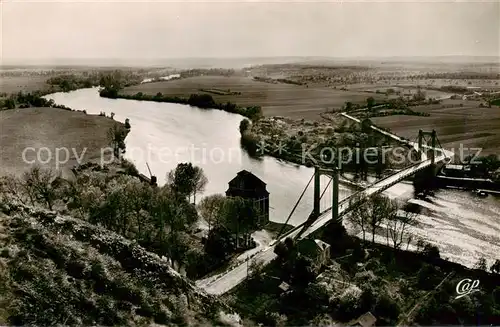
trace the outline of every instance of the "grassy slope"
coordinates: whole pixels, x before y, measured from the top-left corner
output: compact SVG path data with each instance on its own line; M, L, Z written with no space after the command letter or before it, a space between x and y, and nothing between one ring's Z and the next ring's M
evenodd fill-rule
M329 109L341 107L347 101L358 103L364 103L369 96L384 98L383 96L361 92L356 92L335 90L322 87L310 87L286 84L274 84L254 81L249 77L232 77L202 76L162 82L149 83L126 88L123 92L127 94L135 94L139 92L146 94L154 95L160 92L164 95L188 97L193 93L201 93L198 89L220 89L225 90L229 89L233 92L241 92L241 95L218 95L210 93L217 102L231 102L243 106L260 105L265 116L284 116L296 118L319 119L319 113Z
M11 173L19 175L30 165L22 160L22 152L27 147L48 147L53 152L53 159L47 164L55 168L55 149L59 147L65 147L69 149L72 159L64 167L72 167L76 162L72 148L76 151L77 155L81 156L83 149L88 149L84 154L84 161L100 158L100 149L108 146L107 131L116 122L108 118L84 114L84 113L52 108L28 108L22 109L0 111L0 145L2 149L0 156L0 175ZM37 158L31 150L26 156L29 161ZM65 159L65 153L61 151L61 160Z
M429 131L435 128L439 140L442 146L450 149L454 149L458 152L462 143L464 148L483 148L483 154L500 152L500 110L494 106L491 108L479 108L479 102L472 101L452 100L446 100L442 104L456 104L463 103L463 107L445 108L441 108L441 105L420 106L411 108L416 111L428 112L432 115L428 117L404 116L393 116L372 118L372 121L376 124L383 127L389 128L398 135L414 140L418 135L418 130L421 129Z
M0 213L0 295L0 323L23 324L32 322L46 324L61 323L71 325L89 325L102 324L135 325L156 323L167 325L195 324L217 322L220 311L230 312L228 308L211 297L200 292L189 282L172 270L164 260L116 234L80 220L20 205L0 206Z

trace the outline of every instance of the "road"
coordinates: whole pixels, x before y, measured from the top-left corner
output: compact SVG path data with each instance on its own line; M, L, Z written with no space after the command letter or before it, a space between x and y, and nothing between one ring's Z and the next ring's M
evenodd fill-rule
M411 166L395 174L382 179L362 190L339 202L339 217L349 209L350 201L356 194L363 194L369 196L381 192L398 183L408 176L412 175L430 165L431 161L423 152L422 161ZM250 262L243 262L235 267L231 268L220 276L211 279L197 281L196 284L210 294L219 295L223 294L235 287L247 277ZM275 241L248 260L261 262L265 265L271 262L276 256L274 249L278 242ZM330 209L320 215L320 216L307 230L303 232L300 238L306 237L321 228L332 219L332 210ZM411 145L418 151L418 143L407 141L391 133L372 126L372 129L399 141ZM280 237L280 240L296 236L301 230L304 224L302 223ZM444 160L454 153L436 148L436 152L441 153L434 159L437 162ZM359 119L343 114L346 117L360 123Z

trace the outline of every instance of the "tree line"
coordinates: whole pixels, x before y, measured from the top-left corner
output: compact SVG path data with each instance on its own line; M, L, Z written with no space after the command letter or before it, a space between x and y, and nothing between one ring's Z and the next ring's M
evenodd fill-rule
M41 206L51 210L68 213L73 216L104 227L138 243L149 251L166 256L178 270L185 270L189 277L201 277L212 269L226 263L235 251L241 251L252 246L251 234L257 227L258 210L251 201L240 198L227 198L220 195L215 195L204 198L199 205L195 204L196 195L204 191L207 179L201 168L188 163L181 163L167 175L166 185L158 187L142 182L136 177L138 173L132 163L122 160L114 164L102 167L96 164L90 164L75 170L76 178L72 180L63 179L55 170L36 166L19 177L9 176L0 179L0 201L7 203L12 201L33 206ZM200 241L196 236L198 222L201 216L209 223L208 234ZM109 173L116 170L123 173Z

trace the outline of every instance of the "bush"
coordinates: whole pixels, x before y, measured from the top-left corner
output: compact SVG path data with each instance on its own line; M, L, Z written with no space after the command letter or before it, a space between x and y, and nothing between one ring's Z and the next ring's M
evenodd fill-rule
M358 299L351 295L348 294L341 298L337 307L335 310L335 318L341 321L346 322L356 318L361 314L361 311L359 305Z
M255 156L259 153L257 153L258 148L258 144L260 140L257 136L251 133L246 133L241 136L240 142L243 149L244 148L251 156Z
M139 175L139 171L138 170L134 164L128 160L124 159L121 164L122 168L124 168L125 175L126 174L132 176L137 176Z
M250 121L247 119L243 119L240 123L239 128L240 134L243 135L248 129L250 125Z
M381 325L391 325L395 324L397 319L399 316L401 310L397 302L394 300L387 294L382 294L378 299L374 309L374 315L378 317L378 322L379 320Z

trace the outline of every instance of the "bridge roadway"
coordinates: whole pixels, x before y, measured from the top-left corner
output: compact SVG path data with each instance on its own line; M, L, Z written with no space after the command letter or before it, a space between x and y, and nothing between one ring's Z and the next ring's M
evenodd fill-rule
M411 166L397 173L382 179L369 186L365 189L357 192L345 199L339 202L339 217L349 211L350 201L355 195L362 194L369 196L382 192L406 178L427 167L431 164L431 160L423 153L422 161ZM233 288L243 281L248 276L249 262L245 261L231 268L221 275L214 279L202 280L196 282L197 286L203 288L207 293L215 295L220 295L225 293ZM319 229L329 222L332 218L331 207L321 213L317 220L306 229L299 238L306 237ZM249 260L256 262L260 262L265 265L272 261L276 256L274 249L279 240L275 240L271 245L257 253ZM407 141L391 133L372 126L373 129L381 133L399 141L411 145L418 151L418 143ZM281 236L280 240L296 236L301 230L305 223L304 222ZM436 148L435 150L440 154L435 157L435 162L442 161L454 154L452 152ZM350 119L360 122L358 119L347 115L343 115Z

